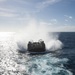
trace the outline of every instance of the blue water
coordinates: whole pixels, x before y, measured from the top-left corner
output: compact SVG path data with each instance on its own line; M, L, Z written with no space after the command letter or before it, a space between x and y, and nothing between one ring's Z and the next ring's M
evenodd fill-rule
M6 37L4 39L3 37L5 36L1 37L0 38L0 75L75 75L75 33L73 32L63 32L65 33L60 33L59 36L58 40L59 39L63 44L63 45L62 49L60 49L56 50L51 53L46 54L42 55L30 55L26 53L19 53L17 50L17 43L16 43L14 38L12 35L11 37L12 33L11 35Z
M74 75L75 75L75 32L62 32L60 35L59 39L61 40L64 45L62 49L61 51L60 49L60 54L59 52L57 56L61 58L64 58L65 57L69 59L69 60L65 66L72 71Z

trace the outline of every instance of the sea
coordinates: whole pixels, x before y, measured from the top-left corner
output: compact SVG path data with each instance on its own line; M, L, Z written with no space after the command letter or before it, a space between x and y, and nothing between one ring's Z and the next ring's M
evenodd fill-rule
M14 37L14 33L8 32L0 32L0 75L75 75L75 32L61 32L59 33L58 31L59 36L58 38L62 43L62 45L63 43L62 48L58 48L57 50L54 50L50 53L45 54L33 55L28 54L30 53L23 52L25 53L20 53L18 50L17 42L16 41Z

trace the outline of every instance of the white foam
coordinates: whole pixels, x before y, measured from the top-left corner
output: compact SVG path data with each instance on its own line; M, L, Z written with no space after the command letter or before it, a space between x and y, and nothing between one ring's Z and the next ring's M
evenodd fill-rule
M53 57L49 54L45 55L39 56L32 57L34 56L32 56L29 61L25 64L26 70L27 75L29 73L31 75L73 75L70 71L65 68L63 64L64 64L69 60L65 58L61 59L59 59L55 57Z

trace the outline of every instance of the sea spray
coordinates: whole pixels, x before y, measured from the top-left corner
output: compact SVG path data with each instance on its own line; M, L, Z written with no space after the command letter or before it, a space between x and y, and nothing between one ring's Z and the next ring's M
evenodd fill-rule
M19 50L27 50L27 45L29 41L37 42L37 41L41 39L45 42L46 48L46 50L53 50L51 51L55 50L63 48L62 47L62 42L58 39L59 35L59 33L57 33L49 32L49 30L48 26L44 25L40 23L38 23L34 20L33 20L28 23L28 27L27 25L23 30L19 32L19 35L18 33L16 37L17 39L17 43Z

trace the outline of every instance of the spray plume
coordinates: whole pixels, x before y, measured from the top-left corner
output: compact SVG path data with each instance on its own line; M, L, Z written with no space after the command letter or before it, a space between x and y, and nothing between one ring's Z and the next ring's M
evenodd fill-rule
M62 47L62 42L58 39L59 35L58 33L48 32L50 31L48 26L43 24L42 22L38 23L36 20L33 20L29 21L28 25L20 32L19 33L17 37L17 41L19 41L17 43L19 48L21 49L19 50L25 50L26 49L27 51L27 45L29 41L37 42L37 41L41 39L45 42L46 46L46 49L49 50L55 50L63 48Z

